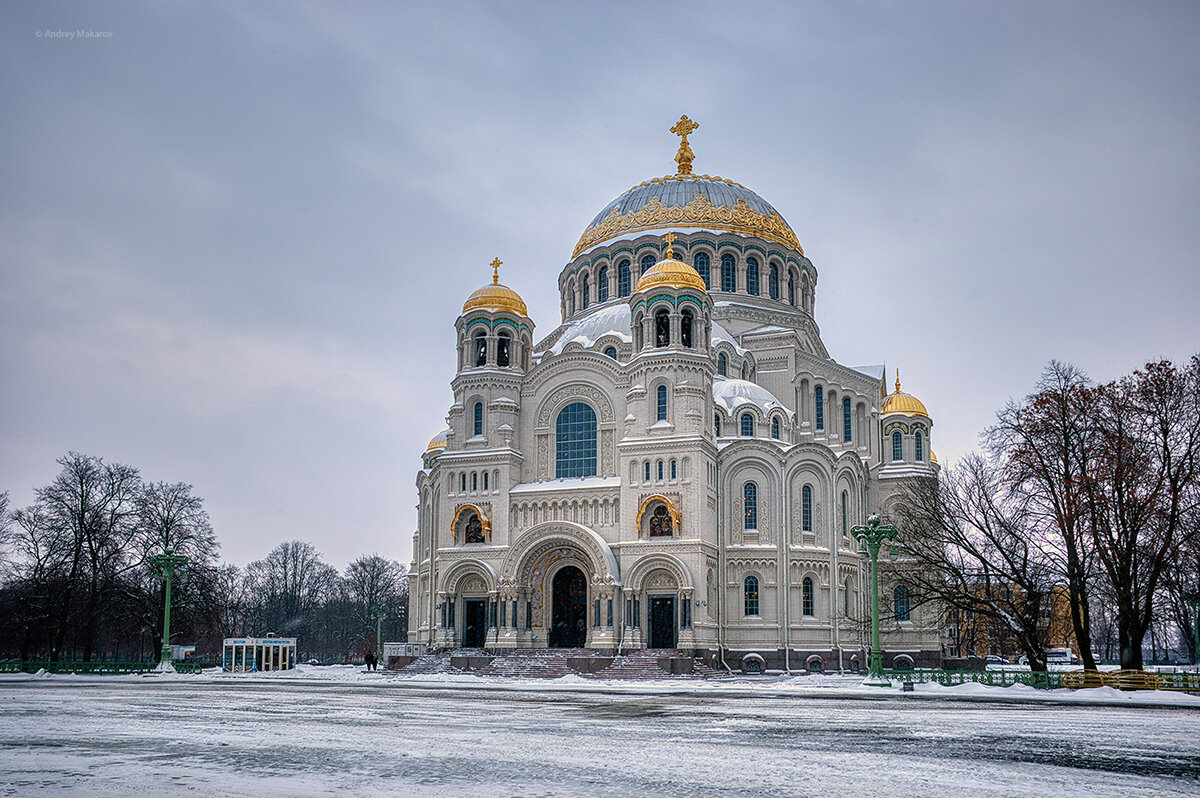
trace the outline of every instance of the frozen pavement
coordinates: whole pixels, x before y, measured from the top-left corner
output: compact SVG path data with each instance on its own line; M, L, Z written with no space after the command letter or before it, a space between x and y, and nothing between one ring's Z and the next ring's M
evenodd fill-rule
M799 796L831 794L953 796L1192 796L1200 793L1200 699L1188 696L1145 696L1139 706L1117 691L1052 691L919 685L915 695L858 686L856 681L833 676L753 681L602 683L572 677L545 682L518 682L458 677L419 680L339 668L305 668L282 674L124 677L0 676L0 794L126 795L151 791L197 795L668 796L733 795Z

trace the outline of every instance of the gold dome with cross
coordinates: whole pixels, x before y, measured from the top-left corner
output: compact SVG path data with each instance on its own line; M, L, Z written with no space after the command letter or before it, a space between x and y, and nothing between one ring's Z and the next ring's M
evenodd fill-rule
M635 292L641 292L655 287L688 288L702 292L707 290L704 280L692 266L674 258L673 244L677 236L672 232L668 232L664 237L667 247L664 258L656 263L641 276L636 285Z
M462 313L466 313L475 310L485 310L494 312L507 311L520 316L528 316L527 307L520 295L512 289L498 282L498 270L502 262L497 258L490 264L494 270L492 283L485 286L473 292L464 304Z

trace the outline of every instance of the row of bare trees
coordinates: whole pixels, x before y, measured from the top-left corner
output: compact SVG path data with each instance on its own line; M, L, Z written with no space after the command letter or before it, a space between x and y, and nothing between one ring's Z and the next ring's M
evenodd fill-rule
M51 483L37 491L33 505L10 512L8 494L0 494L0 656L30 660L149 658L160 648L164 588L146 559L169 549L188 558L188 566L173 580L172 642L196 643L198 652L218 653L223 636L275 633L299 637L300 656L339 661L374 644L376 627L372 607L384 607L384 638L403 641L407 623L407 581L404 566L375 554L358 557L342 574L325 562L311 544L295 541L279 544L264 558L243 568L219 562L219 545L201 499L187 483L145 482L135 468L72 452L58 461L61 471Z
M1191 646L1192 610L1200 566L1200 355L1181 367L1167 361L1154 362L1117 381L1097 385L1076 367L1052 361L1031 395L1007 405L983 436L983 453L973 453L935 480L912 480L899 514L918 598L983 617L1009 633L1035 669L1045 669L1048 625L1057 599L1066 598L1070 629L1085 668L1095 669L1094 649L1112 622L1122 668L1141 668L1147 635L1168 620L1185 645Z

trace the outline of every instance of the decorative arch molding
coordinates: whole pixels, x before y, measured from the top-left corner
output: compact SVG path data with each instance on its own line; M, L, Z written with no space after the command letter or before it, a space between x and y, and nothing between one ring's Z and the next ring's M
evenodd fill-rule
M653 502L660 501L665 504L671 519L674 532L678 535L681 531L681 513L676 504L672 499L663 494L658 493L646 497L641 503L637 512L635 524L638 530L642 530L642 521L645 513Z
M458 562L448 567L441 576L443 591L451 595L456 594L461 584L472 576L480 577L483 581L488 592L496 590L499 580L498 574L490 564L480 560L471 559Z
M579 524L563 521L549 521L532 527L518 538L510 548L501 570L504 581L519 584L525 583L524 576L545 552L557 547L571 547L583 553L593 571L589 576L589 581L596 579L618 585L620 580L618 563L608 543L594 530Z
M627 586L636 591L642 590L647 577L656 570L665 570L674 576L678 588L682 590L694 590L694 583L690 570L684 562L669 554L651 554L638 559L629 570L627 577Z
M492 526L487 514L481 506L471 503L461 504L457 509L451 524L452 539L456 543L463 542L459 540L459 523L465 513L472 511L476 513L480 521L482 528L482 534L486 542L490 542L492 534Z
M603 390L596 386L584 383L571 383L559 387L550 392L540 404L537 424L538 428L548 428L554 415L572 401L586 401L597 411L598 422L611 424L614 420L614 413L611 400Z

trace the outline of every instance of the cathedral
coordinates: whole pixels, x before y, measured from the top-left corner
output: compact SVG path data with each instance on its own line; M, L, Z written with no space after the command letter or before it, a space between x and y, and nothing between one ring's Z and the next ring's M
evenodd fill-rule
M490 282L467 297L456 323L457 364L446 428L429 441L417 479L419 508L410 575L409 641L437 649L589 649L610 655L644 648L682 651L719 667L750 673L772 670L865 671L870 637L869 562L851 531L871 514L891 517L904 478L936 474L931 418L920 400L888 384L883 366L844 366L831 358L816 325L817 272L788 222L760 195L732 180L695 173L688 137L699 126L684 116L670 131L680 137L675 173L638 183L598 211L558 275L561 323L539 339L520 294L500 282L497 258ZM942 660L941 613L910 604L898 547L880 553L880 613L885 667L938 666Z

